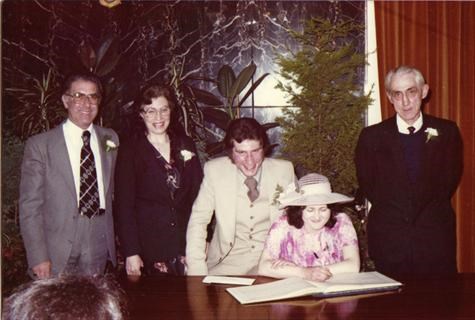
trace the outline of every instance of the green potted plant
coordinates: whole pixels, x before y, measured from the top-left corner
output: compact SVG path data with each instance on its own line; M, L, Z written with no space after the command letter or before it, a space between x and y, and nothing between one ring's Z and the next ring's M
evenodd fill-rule
M279 83L278 87L290 96L290 105L297 108L284 108L282 117L277 119L283 130L282 134L283 152L301 172L318 172L328 177L334 189L347 194L355 194L357 189L356 171L353 162L353 153L359 133L364 124L364 113L371 101L370 94L365 94L358 76L366 64L366 54L357 51L356 39L352 36L364 27L351 21L341 21L333 22L327 19L315 18L307 22L303 33L295 32L291 33L300 45L300 50L288 57L278 56L278 62L281 68L281 75L288 83ZM363 263L367 265L364 216L355 209L351 207L348 212L359 234Z

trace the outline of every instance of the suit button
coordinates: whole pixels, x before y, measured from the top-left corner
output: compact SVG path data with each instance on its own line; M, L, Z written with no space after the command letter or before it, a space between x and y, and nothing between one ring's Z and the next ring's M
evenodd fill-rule
M405 217L404 220L406 223L409 223L409 218L407 217Z
M172 227L175 227L176 224L173 222L171 224Z
M251 202L250 207L252 208L254 206Z
M253 218L254 220L254 216L250 216L251 221Z

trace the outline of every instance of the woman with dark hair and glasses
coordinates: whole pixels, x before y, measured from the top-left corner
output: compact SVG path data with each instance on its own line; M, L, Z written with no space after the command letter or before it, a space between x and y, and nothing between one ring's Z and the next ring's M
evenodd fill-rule
M171 88L161 85L150 85L143 90L136 104L137 113L140 125L140 134L123 143L119 149L115 180L115 199L120 250L125 259L126 271L128 275L141 275L143 270L148 274L164 274L185 275L185 234L193 202L198 192L202 178L202 171L195 145L191 138L184 135L177 120L175 100Z
M342 194L332 192L330 184L326 177L312 172L298 180L298 186L290 185L277 199L280 204L280 208L285 208L285 214L278 218L271 226L259 264L259 274L276 278L299 277L316 281L323 281L329 278L334 274L348 272L358 272L360 268L359 250L356 232L349 217L345 214L336 210L336 204L354 200Z

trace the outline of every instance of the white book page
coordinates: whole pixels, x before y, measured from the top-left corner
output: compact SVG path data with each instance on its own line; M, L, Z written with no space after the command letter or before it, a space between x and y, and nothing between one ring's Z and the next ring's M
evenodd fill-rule
M361 273L347 273L337 274L333 276L325 282L327 289L323 292L333 292L349 290L360 289L378 288L381 287L401 286L402 284L377 272L363 272ZM319 283L315 283L316 285Z
M203 279L202 283L212 284L210 283L217 284L227 284L246 285L251 285L254 283L255 279L249 278L236 277L220 276L207 276Z
M287 279L279 280L264 284L256 285L248 287L234 288L228 288L227 291L231 293L236 299L242 303L259 302L275 300L301 296L323 291L323 285L319 284L322 288L321 289L306 280L298 278L289 278Z
M299 278L290 278L281 280L277 280L269 283L254 285L246 287L241 287L227 288L226 290L238 300L241 304L261 302L285 299L309 295L320 295L351 291L359 291L370 290L378 288L395 288L401 286L402 284L377 272L368 272L364 273L352 273L338 274L324 282L315 282L309 281Z

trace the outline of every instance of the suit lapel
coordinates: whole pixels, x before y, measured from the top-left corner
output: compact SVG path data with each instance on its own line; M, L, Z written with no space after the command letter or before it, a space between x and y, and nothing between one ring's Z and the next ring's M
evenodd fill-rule
M423 153L421 166L422 170L421 180L420 185L422 191L426 191L430 185L431 175L435 173L436 169L432 165L434 159L438 156L437 152L439 148L439 141L427 141L425 140L423 148ZM423 126L421 130L425 130L430 127L437 129L440 132L441 129L436 127L431 118L427 116L424 116L424 122Z
M187 149L182 146L182 142L178 137L174 136L170 136L171 151L170 158L174 160L174 165L177 169L179 172L181 177L183 175L184 167L184 161L180 154L180 153L182 149Z
M227 224L227 228L229 231L229 236L233 238L229 240L234 241L236 223L236 217L237 213L236 210L238 206L238 200L237 193L238 195L239 174L240 176L239 170L231 161L230 159L226 159L226 167L223 167L223 169L220 181L221 186L222 190L226 190L226 195L230 195L226 200L222 199L226 205L227 210L223 213L227 216L222 219Z
M276 180L272 179L271 180L272 176L271 170L272 171L269 161L265 158L262 164L261 171L261 187L260 192L264 194L265 193L269 200L272 202L274 190L272 190L274 186L273 185L275 181ZM284 188L287 186L283 186Z
M65 139L63 129L63 123L54 129L54 133L50 141L51 150L51 154L56 158L57 164L56 162L57 168L54 168L59 171L60 175L66 180L69 190L76 200L77 196L74 180L73 172Z
M94 125L94 129L96 133L98 145L102 169L102 175L104 190L105 195L107 195L109 189L111 176L112 160L112 155L108 152L106 152L105 148L105 144L106 136L103 131L101 127Z
M271 163L265 158L262 165L261 170L262 170L261 175L261 182L262 186L260 190L261 193L266 195L268 199L269 216L271 223L275 220L279 213L277 206L272 205L277 186L276 182L278 180L273 172L273 167ZM280 186L285 189L288 186Z
M167 183L168 176L165 168L161 161L156 158L156 153L159 153L152 145L144 135L139 141L139 148L136 149L140 152L139 158L141 158L144 163L144 167L150 168L148 172L152 181L162 181L165 183L159 183L156 185L155 192L157 195L157 197L161 197L165 194L168 195L168 199L171 203L173 200L171 196ZM180 171L180 179L185 178ZM174 150L171 150L171 158L173 155ZM180 181L180 185L182 185L184 181Z

